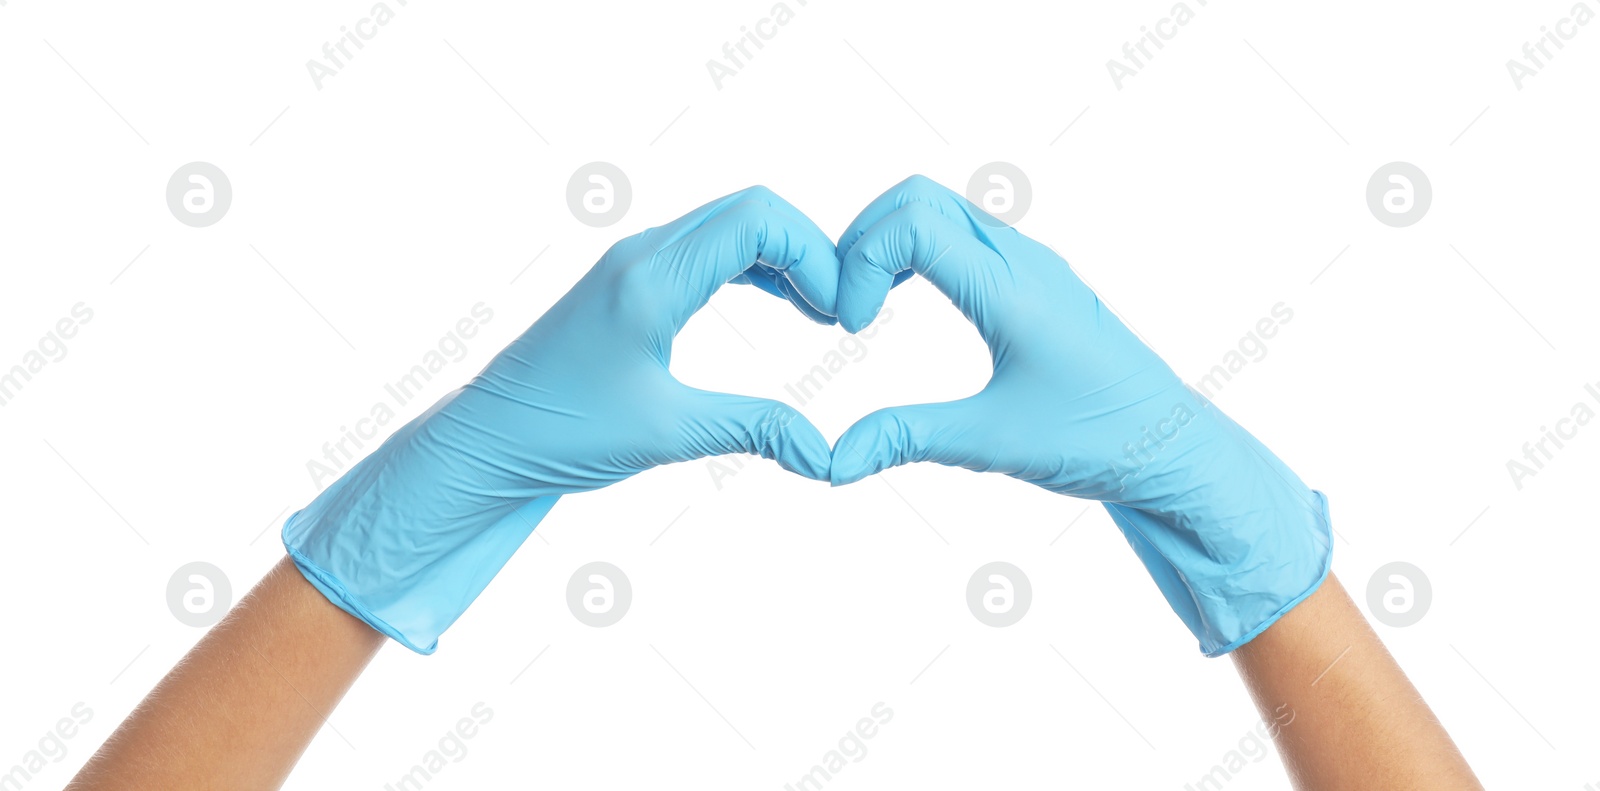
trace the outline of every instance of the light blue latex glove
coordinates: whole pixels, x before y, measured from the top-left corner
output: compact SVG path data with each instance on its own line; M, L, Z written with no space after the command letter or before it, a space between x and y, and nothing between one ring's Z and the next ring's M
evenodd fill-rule
M729 453L757 454L810 479L827 480L831 448L810 422L781 402L694 389L677 381L667 370L673 337L718 288L756 265L781 276L791 294L801 294L817 314L833 314L838 268L832 241L800 212L765 188L755 187L713 202L670 224L619 241L565 296L471 381L413 420L286 522L284 544L303 574L335 604L416 652L432 653L440 635L482 591L562 494L598 489L658 465Z
M898 273L910 269L934 283L974 324L991 351L994 375L981 393L958 401L883 409L858 421L835 444L831 478L835 485L850 483L894 465L926 461L1006 474L1061 494L1101 501L1207 656L1223 654L1250 640L1319 586L1329 568L1331 545L1326 503L1257 440L1179 380L1172 370L1113 315L1060 257L927 178L911 177L873 202L841 237L838 319L852 333L871 323Z

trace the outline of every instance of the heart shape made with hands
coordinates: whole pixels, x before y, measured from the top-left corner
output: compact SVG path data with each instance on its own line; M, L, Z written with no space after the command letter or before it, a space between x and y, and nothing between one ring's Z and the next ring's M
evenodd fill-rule
M876 198L850 224L835 244L836 275L808 249L791 244L761 250L752 266L730 281L749 283L789 301L810 318L857 333L876 319L891 289L918 273L931 282L977 327L991 354L992 378L980 393L953 402L883 408L860 419L833 445L828 478L835 486L850 483L898 464L929 461L976 470L1001 472L1066 493L1098 499L1122 490L1125 477L1103 454L1076 445L1072 421L1052 420L1075 391L1093 391L1119 379L1134 400L1148 400L1152 392L1182 390L1181 381L1112 316L1055 252L1021 234L951 190L923 176L911 176ZM763 187L730 195L729 200L771 203L793 217L800 212ZM1189 400L1173 392L1164 431L1195 410L1175 408ZM795 237L814 237L808 220ZM1128 427L1127 437L1137 439L1144 429ZM830 295L825 286L831 278L838 284Z
M916 273L931 281L975 326L991 352L992 378L979 393L952 402L883 408L856 421L830 449L826 479L836 486L853 482L892 466L924 461L1010 475L1065 494L1105 501L1136 500L1127 487L1159 460L1160 450L1204 408L1170 369L1132 334L1050 248L1022 235L951 190L923 176L912 176L879 196L858 215L831 248L806 215L764 187L753 187L712 203L681 219L619 243L619 249L645 245L652 254L633 258L635 268L669 271L694 287L675 295L698 311L721 282L696 281L694 262L721 261L741 270L724 282L746 282L785 299L811 319L857 333L877 317L891 289ZM746 440L700 443L701 449L756 453L806 477L819 477L818 433L804 417L785 404L758 400L762 415L745 417Z
M299 568L331 601L412 649L427 654L563 494L596 490L658 465L732 453L758 454L808 478L844 485L898 464L927 461L1012 476L1059 493L1103 502L1172 604L1210 652L1227 650L1327 565L1326 503L1248 434L1179 380L1172 370L1116 318L1058 255L929 179L913 176L869 203L835 244L801 212L764 187L746 189L618 242L555 304L471 381L399 430L284 525L284 543ZM893 286L914 273L928 279L972 322L990 350L993 374L981 392L956 401L879 409L856 422L831 446L798 410L779 401L690 388L669 373L672 340L726 282L748 282L785 298L812 319L857 332L874 320Z

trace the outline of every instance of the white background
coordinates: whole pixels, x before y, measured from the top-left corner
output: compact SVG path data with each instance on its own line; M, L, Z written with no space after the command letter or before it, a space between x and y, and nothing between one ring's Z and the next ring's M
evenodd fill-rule
M1295 317L1215 399L1333 503L1336 572L1359 599L1378 566L1403 559L1427 573L1434 602L1417 626L1377 628L1489 787L1574 789L1600 782L1593 621L1600 422L1586 428L1519 492L1505 466L1600 380L1595 239L1598 23L1589 24L1518 90L1504 64L1571 10L1570 2L1294 4L1213 0L1119 91L1105 65L1171 4L872 4L811 0L719 91L705 64L773 7L759 2L542 4L411 2L319 91L304 64L372 8L366 2L75 4L0 2L0 368L16 364L80 301L95 317L0 414L5 550L0 769L9 769L78 701L94 718L27 788L59 787L201 633L169 613L164 589L180 564L203 559L228 573L235 600L282 555L278 524L317 493L305 468L480 300L495 317L402 419L465 380L566 290L613 241L751 183L768 184L836 235L873 196L913 172L961 189L980 164L1004 159L1029 174L1035 198L1019 229L1054 246L1185 379L1199 378L1281 301ZM1207 774L1258 722L1228 659L1204 660L1102 510L1005 479L923 464L835 490L747 458L719 490L705 461L657 469L600 492L566 498L428 659L388 645L305 755L290 788L381 788L400 779L478 701L495 717L426 788L655 786L778 789L797 780L880 700L895 716L828 788L1095 787L1181 788ZM978 336L934 289L916 280L891 295L893 318L804 410L830 439L878 406L959 397L983 386L988 360ZM845 336L748 287L726 287L677 339L672 369L688 384L778 398ZM622 567L635 589L631 612L609 629L584 627L565 608L567 577L593 559ZM964 605L967 577L993 559L1021 566L1035 589L1031 611L1009 629L982 626ZM622 167L635 191L628 216L608 229L579 224L565 202L567 177L593 159ZM164 203L167 178L196 159L220 166L234 186L231 211L208 229L179 224ZM1368 177L1396 159L1426 171L1435 197L1423 221L1401 230L1378 223L1364 200ZM1270 756L1229 780L1228 789L1284 787L1281 766Z

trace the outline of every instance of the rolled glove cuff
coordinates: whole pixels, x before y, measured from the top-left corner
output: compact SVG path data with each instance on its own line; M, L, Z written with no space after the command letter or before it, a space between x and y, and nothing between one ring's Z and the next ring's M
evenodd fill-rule
M435 652L439 636L460 617L559 499L557 494L528 500L462 544L427 559L398 545L384 546L384 542L360 540L373 526L340 535L348 526L315 517L320 500L288 517L282 532L285 548L304 577L336 606L415 652L426 655Z
M1249 642L1318 589L1330 570L1332 545L1328 501L1323 493L1306 489L1314 502L1301 513L1286 517L1280 512L1262 515L1279 523L1232 528L1232 533L1252 536L1251 540L1222 545L1204 540L1206 527L1112 503L1104 505L1155 580L1169 604L1198 639L1201 651L1210 657L1222 656Z

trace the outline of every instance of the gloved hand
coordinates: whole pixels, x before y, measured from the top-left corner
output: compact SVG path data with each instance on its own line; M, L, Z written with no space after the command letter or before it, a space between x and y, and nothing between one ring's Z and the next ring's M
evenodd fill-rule
M838 268L832 241L801 213L766 188L754 187L708 204L676 221L620 241L556 304L470 382L403 427L284 524L283 542L301 571L330 601L416 652L432 653L440 633L458 618L528 536L561 494L599 489L657 465L728 453L755 453L807 478L827 480L831 448L810 422L781 402L694 389L677 381L667 370L673 337L721 285L758 266L768 282L782 282L788 296L800 295L815 316L833 314Z
M1179 379L1170 368L1119 321L1057 255L927 178L912 177L872 202L840 239L841 280L837 316L845 330L856 332L875 318L897 273L910 269L931 281L973 322L992 353L993 376L982 392L959 401L882 409L854 424L835 444L831 476L834 485L847 484L895 465L926 461L1006 474L1064 495L1101 501L1207 655L1221 655L1248 641L1320 586L1330 565L1331 543L1325 497L1307 487L1262 444Z

